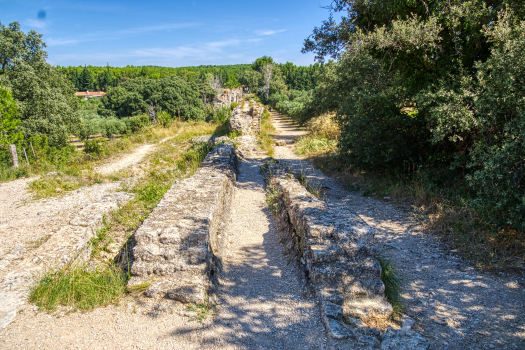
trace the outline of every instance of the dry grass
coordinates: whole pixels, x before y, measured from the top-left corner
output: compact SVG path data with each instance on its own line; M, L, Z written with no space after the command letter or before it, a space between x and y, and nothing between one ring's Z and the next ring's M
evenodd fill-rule
M270 157L273 157L275 152L274 145L274 140L273 135L275 131L275 128L272 123L272 118L270 113L265 109L262 116L261 121L261 132L259 136L259 144L261 148L267 152Z
M323 115L310 119L306 124L306 128L310 133L310 135L319 136L326 139L332 140L336 140L340 135L340 129L337 123L333 114L323 114Z

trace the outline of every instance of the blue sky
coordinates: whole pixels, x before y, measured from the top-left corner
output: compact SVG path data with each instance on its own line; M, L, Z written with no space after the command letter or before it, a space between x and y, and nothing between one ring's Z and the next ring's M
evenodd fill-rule
M277 62L284 63L289 61L299 65L308 65L314 62L312 54L301 54L302 42L321 21L328 18L328 11L319 7L329 5L331 0L290 0L240 1L223 0L207 1L201 0L175 1L110 1L34 1L0 0L0 22L5 25L13 21L18 21L26 32L31 29L43 34L43 38L48 46L48 62L54 65L97 65L126 66L154 65L171 67L190 66L205 64L225 64L250 63L262 55L272 56Z

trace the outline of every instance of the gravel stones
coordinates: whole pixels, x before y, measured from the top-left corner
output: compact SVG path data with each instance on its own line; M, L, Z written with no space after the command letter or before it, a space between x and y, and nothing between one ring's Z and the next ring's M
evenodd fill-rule
M136 245L133 249L134 261L131 266L132 279L128 282L130 286L147 283L155 279L144 293L148 296L164 295L169 298L185 303L205 303L206 295L212 294L214 278L221 268L221 259L225 244L225 236L222 232L228 220L236 175L237 157L232 143L222 143L213 149L206 157L200 169L192 177L175 183L152 212L135 234Z
M390 328L386 333L382 335L381 340L381 350L427 350L430 348L430 344L428 340L419 334L406 329L400 330L394 330Z

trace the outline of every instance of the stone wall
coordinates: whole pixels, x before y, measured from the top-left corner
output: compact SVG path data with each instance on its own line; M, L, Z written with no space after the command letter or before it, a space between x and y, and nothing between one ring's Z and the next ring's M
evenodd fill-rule
M130 286L151 282L144 295L151 297L158 295L187 303L204 303L208 295L213 296L216 290L216 277L221 268L221 262L226 240L224 229L229 219L231 203L236 179L237 157L232 142L219 144L207 155L201 167L194 176L178 182L173 185L135 234L136 245L133 249L133 262L131 268L132 279L128 282Z
M214 102L214 106L216 107L221 105L225 105L229 106L232 103L241 103L243 99L243 90L242 88L239 88L235 89L224 89L221 93L216 96L216 100Z
M279 164L266 164L269 185L279 192L277 212L278 225L287 235L286 249L294 252L304 269L306 275L319 303L323 322L329 335L338 339L358 336L357 328L367 329L364 327L349 327L341 320L351 318L357 326L372 319L388 319L393 311L392 306L386 300L384 294L384 285L381 279L381 267L375 256L373 243L374 231L357 215L346 207L330 207L323 201L318 199L311 194Z
M261 130L261 119L264 108L262 107L256 106L251 108L247 114L238 107L232 112L232 117L230 118L229 125L230 130L240 132L244 135L249 135L260 134Z

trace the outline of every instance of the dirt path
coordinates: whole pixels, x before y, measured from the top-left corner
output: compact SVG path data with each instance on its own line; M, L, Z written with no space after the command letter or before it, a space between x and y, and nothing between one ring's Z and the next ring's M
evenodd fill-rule
M144 159L144 157L153 152L154 152L158 144L162 144L172 137L168 137L163 139L156 144L148 144L135 148L130 154L120 155L114 159L110 159L107 163L95 168L95 172L99 173L103 175L108 175L126 168L139 163Z
M297 344L301 344L300 349L321 349L327 341L318 313L317 305L311 300L305 299L301 294L302 288L299 275L293 264L289 264L283 248L279 243L279 234L272 223L271 215L265 204L265 196L264 181L260 170L261 162L254 158L249 158L239 163L239 175L229 231L228 255L221 280L221 302L218 314L215 318L215 337L220 337L223 344L239 344L234 348L249 349L286 349L297 348Z
M418 223L407 213L384 200L377 200L344 190L338 182L314 168L309 162L302 159L293 152L292 140L305 132L294 127L290 120L272 112L277 133L276 138L286 140L288 145L276 148L275 157L284 161L298 172L303 171L309 180L327 188L325 192L327 202L339 205L348 205L370 225L376 230L376 245L380 255L391 259L398 269L403 280L402 299L405 309L405 313L416 321L414 329L429 338L432 342L431 349L525 349L525 287L517 282L515 277L499 277L475 269L448 249L435 237L422 231Z

